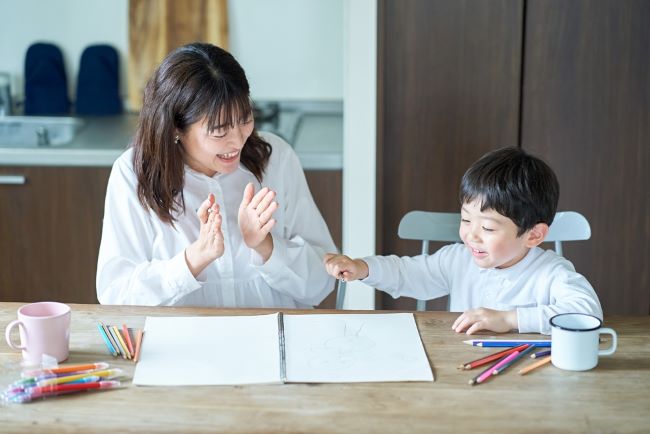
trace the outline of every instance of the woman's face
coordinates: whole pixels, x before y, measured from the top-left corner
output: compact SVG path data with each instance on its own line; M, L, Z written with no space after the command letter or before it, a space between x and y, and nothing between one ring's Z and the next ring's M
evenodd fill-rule
M218 173L231 173L238 168L243 147L254 128L254 122L252 113L232 128L228 126L218 127L211 131L208 130L205 120L199 121L193 124L180 136L185 152L186 163L194 170L211 177Z

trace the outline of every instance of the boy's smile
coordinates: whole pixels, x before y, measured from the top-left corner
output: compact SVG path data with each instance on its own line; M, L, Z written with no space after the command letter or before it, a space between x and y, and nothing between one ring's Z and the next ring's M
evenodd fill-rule
M476 264L482 268L507 268L517 263L526 256L530 248L538 244L530 241L530 230L517 237L518 228L511 219L500 214L492 209L481 210L481 202L478 198L468 203L463 204L461 211L461 220L459 234L472 255Z

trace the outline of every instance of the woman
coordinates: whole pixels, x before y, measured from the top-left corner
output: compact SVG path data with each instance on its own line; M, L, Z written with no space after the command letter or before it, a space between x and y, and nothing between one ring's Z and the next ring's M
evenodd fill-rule
M143 107L132 147L116 160L109 178L97 275L97 294L101 304L221 306L226 307L305 307L317 305L333 289L333 281L321 266L324 253L335 248L326 225L313 201L297 156L286 142L271 134L258 134L254 127L248 82L242 68L229 53L213 45L194 43L176 49L163 60L146 86Z

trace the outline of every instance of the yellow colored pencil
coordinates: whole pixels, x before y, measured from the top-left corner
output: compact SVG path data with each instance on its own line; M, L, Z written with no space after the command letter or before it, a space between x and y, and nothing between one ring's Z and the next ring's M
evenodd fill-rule
M531 371L548 363L551 361L551 356L547 356L543 358L542 358L538 361L527 366L519 371L519 374L524 375Z
M113 329L119 341L119 343L122 347L126 356L126 358L130 360L132 358L129 351L127 346L123 339L119 330L116 326L111 326Z

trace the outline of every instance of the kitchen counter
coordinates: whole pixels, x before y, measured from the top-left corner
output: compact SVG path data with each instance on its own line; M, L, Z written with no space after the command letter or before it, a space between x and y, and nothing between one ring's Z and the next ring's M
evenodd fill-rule
M84 117L84 124L71 142L65 145L41 147L0 147L0 166L69 166L110 167L117 158L128 146L137 125L137 115L123 115L107 117ZM321 113L304 115L294 136L296 141L292 144L305 170L342 170L342 114ZM260 125L263 131L265 125Z

